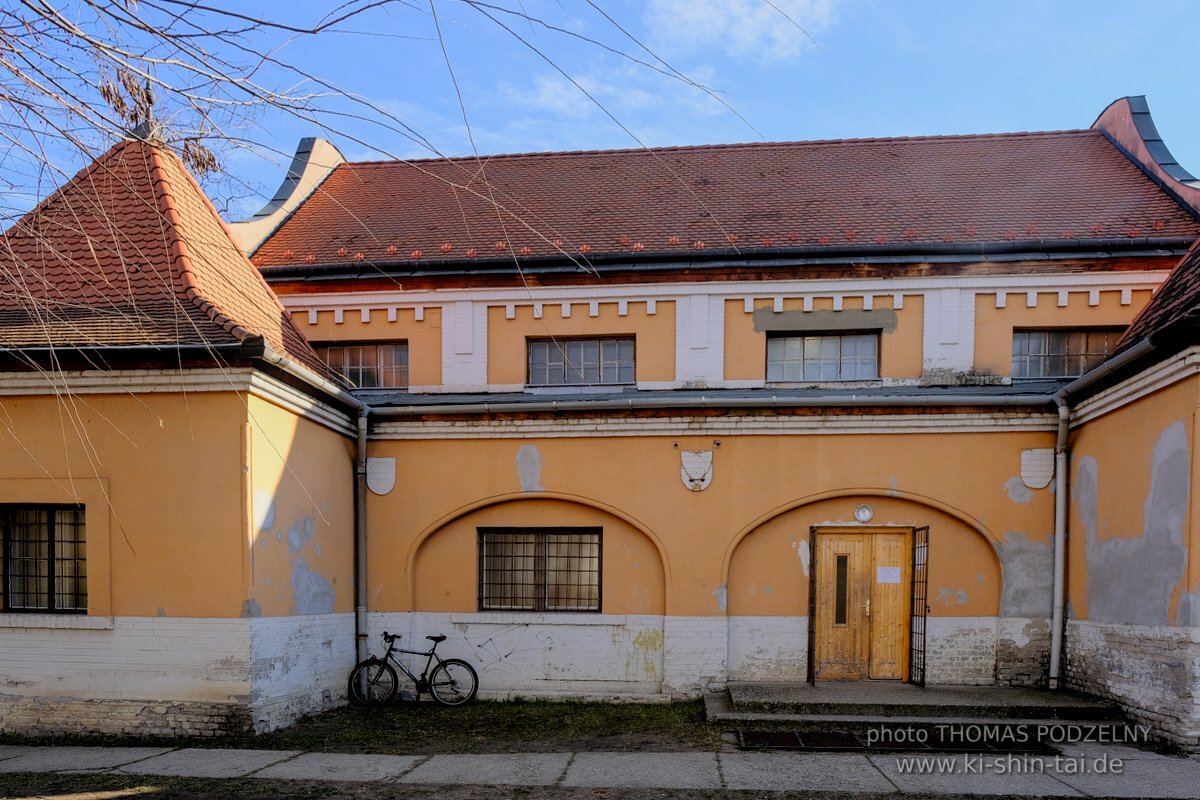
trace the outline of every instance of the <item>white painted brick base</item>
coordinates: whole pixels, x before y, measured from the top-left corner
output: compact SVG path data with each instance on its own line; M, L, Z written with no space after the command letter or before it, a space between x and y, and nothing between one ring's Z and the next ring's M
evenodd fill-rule
M997 646L997 617L943 617L929 616L926 623L926 685L992 685L995 681Z
M110 627L95 629L22 627L0 627L0 733L92 732L210 735L279 728L306 714L345 703L345 680L353 663L353 614L280 618L213 618L113 617Z
M664 660L665 672L663 690L675 696L696 696L705 691L722 688L728 679L727 656L729 636L729 619L722 616L693 617L667 616L664 620L665 646Z
M737 681L791 681L802 682L807 679L808 645L808 618L788 616L730 616L728 649L729 679Z
M448 639L437 647L439 656L465 659L479 672L481 689L485 694L540 693L591 695L661 692L664 672L663 617L656 615L470 613L415 612L411 613L371 613L368 620L371 653L380 654L384 647L378 636L384 630L405 635L400 646L421 650L430 647L425 635L446 635ZM425 661L416 656L402 656L403 661L418 673Z
M342 614L255 618L251 620L251 706L255 732L264 732L286 726L305 716L346 704L347 677L355 662L354 614Z
M1066 682L1070 688L1110 699L1120 704L1134 721L1150 725L1154 734L1186 750L1200 753L1200 627L1167 627L1069 620L1066 637Z

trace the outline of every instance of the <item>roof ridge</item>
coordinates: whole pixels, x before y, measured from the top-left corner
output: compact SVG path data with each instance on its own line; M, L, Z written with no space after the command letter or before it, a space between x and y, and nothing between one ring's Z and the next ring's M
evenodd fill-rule
M500 159L539 157L581 157L652 152L659 153L749 149L812 147L935 141L949 141L1055 137L1067 135L1098 135L1098 131L1090 128L1041 131L1025 131L970 134L932 134L928 135L775 141L656 146L578 150L558 150L403 159L382 159L344 162L335 168L366 166L389 166L399 164L420 164L481 161L485 163Z
M156 197L162 204L162 212L173 233L169 247L173 257L179 261L177 265L185 296L212 321L226 331L242 341L255 334L240 324L214 302L206 297L192 268L190 250L183 236L184 226L171 191L170 182L159 148L149 143L144 143L150 150L151 169L149 177Z
M245 263L249 271L256 277L280 311L286 312L287 310L273 290L250 260L243 249L235 241L228 226L214 205L193 174L178 161L173 152L169 152L170 157L176 160L176 165L198 197L202 199L205 205L211 212L229 243L231 247L241 258Z

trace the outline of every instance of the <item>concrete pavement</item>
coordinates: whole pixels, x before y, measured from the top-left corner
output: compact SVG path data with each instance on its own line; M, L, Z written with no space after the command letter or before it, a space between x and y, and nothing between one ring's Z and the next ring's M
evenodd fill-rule
M1200 781L1200 759L1171 757L1117 745L1077 745L1064 747L1060 756L991 756L767 752L696 752L674 753L606 752L490 754L446 754L430 756L372 755L268 750L0 746L0 773L34 772L97 773L214 778L258 778L266 780L382 781L421 785L555 786L601 788L629 787L667 789L806 790L911 794L1016 794L1061 797L1097 796L1155 798L1195 798Z

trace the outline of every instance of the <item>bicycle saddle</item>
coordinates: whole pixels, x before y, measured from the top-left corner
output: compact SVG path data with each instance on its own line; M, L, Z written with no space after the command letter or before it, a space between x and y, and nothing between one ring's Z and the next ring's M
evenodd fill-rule
M445 635L433 635L427 636L425 638L435 643L439 643L443 641L447 638Z

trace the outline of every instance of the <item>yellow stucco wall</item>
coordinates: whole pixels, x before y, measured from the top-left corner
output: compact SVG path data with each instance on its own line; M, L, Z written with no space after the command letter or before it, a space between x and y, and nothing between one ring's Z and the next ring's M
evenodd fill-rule
M807 614L810 570L808 550L812 528L831 520L846 521L846 499L838 498L814 502L776 516L751 531L735 546L730 565L728 583L728 611L729 615L788 616ZM937 509L896 498L878 497L864 499L874 508L876 519L930 526L930 573L929 612L936 616L995 616L999 611L1001 575L998 557L987 539L962 520Z
M1153 295L1150 290L1132 291L1130 305L1121 305L1121 290L1099 291L1098 306L1089 305L1089 292L1074 291L1067 294L1067 306L1058 306L1058 292L1043 292L1038 294L1036 307L1029 309L1025 292L1007 294L1004 308L996 308L996 293L976 295L975 368L982 373L1009 376L1012 371L1012 335L1014 329L1030 328L1077 327L1126 327Z
M1197 480L1195 461L1197 428L1195 418L1200 400L1200 379L1191 377L1090 421L1072 433L1071 448L1068 597L1073 618L1099 621L1157 625L1198 624L1191 611L1200 595L1200 566L1191 554L1196 552L1198 527L1194 502Z
M896 329L883 332L880 338L880 378L916 378L922 374L923 298L919 296L905 296L902 309L894 309L894 298L890 294L873 297L873 309L895 310ZM764 380L766 375L766 333L756 331L753 313L746 313L743 300L726 300L724 310L725 322L724 377L728 380ZM863 310L863 298L846 296L843 301L843 311L859 311ZM790 297L783 302L783 312L803 312L803 299ZM813 298L812 311L833 311L833 298ZM775 308L772 299L755 300L754 310Z
M615 516L637 529L662 554L668 615L725 614L728 599L744 614L806 614L802 572L792 541L806 539L810 524L854 523L854 507L864 500L877 508L872 524L931 525L931 607L934 615L970 616L996 613L1000 589L995 548L1030 547L1045 565L1053 522L1052 492L1018 487L1021 449L1052 447L1051 433L996 432L885 435L723 436L718 446L710 436L374 441L370 455L396 458L399 491L368 498L370 608L391 611L474 607L477 549L471 534L480 508L517 499L553 499L579 506L567 516L611 529ZM681 479L680 450L714 450L712 485L702 492L688 492ZM507 503L504 524L554 525L566 507ZM422 541L421 554L464 574L413 583L403 568ZM643 578L631 572L606 575L606 598L625 597ZM788 599L761 596L763 580L773 581ZM759 594L743 579L758 573ZM612 578L629 582L628 587L607 587ZM435 586L453 584L450 597ZM658 613L649 602L640 613Z
M598 316L590 317L588 303L572 303L570 317L562 317L562 303L545 303L541 319L535 318L532 305L515 306L513 319L507 319L505 307L489 307L488 312L488 383L493 384L525 384L527 376L527 340L555 337L602 336L635 336L636 381L672 381L675 377L675 306L674 302L656 302L655 314L648 314L647 302L628 302L626 316L620 316L618 302L598 304Z
M244 509L242 479L244 397L232 392L188 394L82 395L60 400L49 396L0 397L0 503L85 502L88 569L89 613L99 615L238 617L246 595L243 556Z
M342 323L336 323L334 311L318 312L316 325L310 325L308 311L292 312L291 319L308 340L316 344L340 342L407 341L409 356L409 383L413 386L429 386L442 384L442 320L440 307L433 306L423 309L423 320L417 322L415 309L397 309L395 322L389 322L387 309L374 309L369 312L369 321L364 324L358 307L345 311Z
M353 609L354 497L354 441L257 397L250 397L248 410L252 469L250 491L253 523L250 527L248 613L267 616L345 612Z
M661 558L652 541L625 520L593 508L554 499L519 499L485 507L454 520L420 544L413 572L420 611L472 612L478 610L477 570L473 563L464 564L464 556L477 553L478 527L560 526L575 527L603 525L602 603L605 614L664 613L665 589Z
M256 397L234 392L195 392L187 394L79 395L62 401L48 396L0 397L0 503L84 503L90 615L194 617L227 617L346 611L352 608L353 495L352 444L347 438ZM256 501L260 520L271 519L250 545ZM320 589L329 583L333 604L325 610Z

